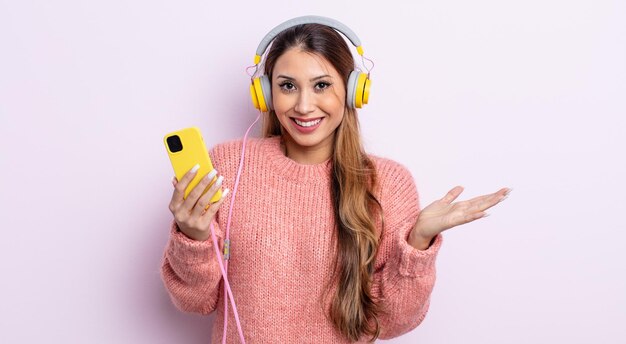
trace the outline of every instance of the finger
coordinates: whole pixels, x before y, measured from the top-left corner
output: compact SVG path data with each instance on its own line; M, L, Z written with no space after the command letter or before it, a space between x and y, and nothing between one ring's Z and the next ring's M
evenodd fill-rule
M476 220L482 218L489 216L489 213L483 212L478 212L466 216L466 222L471 222Z
M217 171L214 169L208 173L203 177L200 180L194 187L188 195L181 207L183 209L186 211L191 212L199 199L203 194L205 190L209 187L210 184L214 182Z
M451 222L454 226L473 221L477 219L489 216L485 211L507 198L507 196L511 189L504 188L492 194L485 195L476 197L472 199L460 202L454 204L455 213L457 214Z
M456 186L447 193L441 200L443 202L447 204L449 204L453 201L461 194L464 189L462 186Z
M205 212L209 205L211 200L221 187L223 182L223 176L219 176L215 182L211 186L204 195L200 197L195 205L192 210L193 216L196 217L203 216L201 215Z
M199 164L197 164L189 170L181 179L175 186L175 190L172 196L172 199L170 203L170 209L177 209L183 203L184 199L184 193L187 187L190 182L195 176L199 168Z
M205 221L206 221L210 222L213 218L229 194L229 188L225 188L222 193L222 197L217 201L211 204L207 210L203 212L202 216L200 217Z
M491 195L497 196L496 197L498 198L507 197L512 189L508 188L504 187L506 188L502 188Z
M495 193L499 195L498 202L501 202L508 198L509 195L512 190L511 188L504 188Z
M513 189L511 188L503 188L497 192L502 192L503 196L501 200L499 201L502 201L508 197Z
M450 228L471 222L484 217L488 216L488 214L484 212L461 212L452 217L451 222L450 220L449 228Z
M466 201L473 205L488 200L494 200L501 201L507 196L510 189L506 188L503 188L494 193L489 194L485 195L479 196Z
M174 176L171 181L173 186L175 187L178 182L175 176Z
M495 193L481 196L475 198L471 200L468 200L469 204L468 210L471 212L481 212L486 210L492 207L506 199L508 190L507 188L503 188Z

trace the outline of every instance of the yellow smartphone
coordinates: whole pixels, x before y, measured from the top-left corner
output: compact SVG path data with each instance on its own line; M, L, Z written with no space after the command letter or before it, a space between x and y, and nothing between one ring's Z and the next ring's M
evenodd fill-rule
M201 166L193 179L185 190L184 197L186 199L191 190L199 183L202 178L214 168L200 132L199 128L195 126L168 133L164 138L164 143L176 177L178 181L195 165L198 164ZM221 187L210 201L212 203L216 202L222 198ZM209 187L217 180L217 175L201 194L203 195L207 192Z

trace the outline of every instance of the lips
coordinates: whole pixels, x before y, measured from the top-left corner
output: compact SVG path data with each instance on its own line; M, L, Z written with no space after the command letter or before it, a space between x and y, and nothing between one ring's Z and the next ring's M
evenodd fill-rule
M303 133L309 133L313 131L319 127L324 118L323 117L317 118L306 119L302 119L291 117L291 120L295 123L294 127L299 131Z

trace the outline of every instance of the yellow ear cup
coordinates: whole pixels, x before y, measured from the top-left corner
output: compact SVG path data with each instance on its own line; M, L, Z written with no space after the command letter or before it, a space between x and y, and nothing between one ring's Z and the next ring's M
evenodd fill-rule
M364 97L364 93L367 79L367 75L363 73L360 73L358 77L357 82L355 96L355 107L357 108L361 108L363 104Z
M250 89L250 93L254 107L257 109L259 109L260 108L256 93L255 89L253 84L251 82Z
M263 112L267 112L268 110L266 101L263 94L263 90L261 86L261 83L260 78L254 78L252 87L253 86L257 102L256 100L255 104L259 103L257 109L259 109Z
M364 104L368 104L369 97L370 91L371 81L368 77L365 82L365 86L363 96L363 102Z

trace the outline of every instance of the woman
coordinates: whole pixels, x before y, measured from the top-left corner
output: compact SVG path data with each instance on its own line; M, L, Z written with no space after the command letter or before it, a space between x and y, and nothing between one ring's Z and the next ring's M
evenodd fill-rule
M503 200L510 190L504 188L495 193L452 204L463 189L456 186L444 197L420 211L418 194L410 171L394 161L366 154L362 147L356 111L346 101L348 75L355 69L349 46L333 28L319 24L303 24L286 29L276 36L265 62L264 71L271 83L272 110L264 115L264 138L250 139L246 144L246 155L233 214L228 279L237 302L243 332L248 343L342 343L365 342L396 337L415 328L425 317L435 279L435 259L442 242L441 231L485 216L485 210ZM208 314L217 309L218 315L214 324L213 343L222 341L224 295L220 293L222 280L210 235L211 223L222 246L229 208L224 196L204 211L211 198L220 187L233 188L243 142L239 140L216 145L210 152L220 177L204 196L199 196L216 174L210 174L183 200L183 192L196 173L190 170L179 182L172 180L175 188L170 205L174 218L162 268L163 279L173 301L181 310ZM236 328L230 325L226 335L230 342L238 342Z

